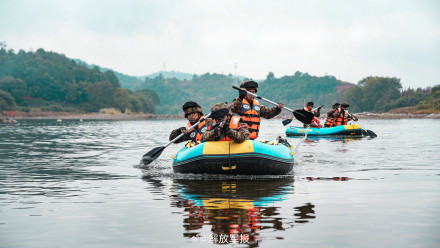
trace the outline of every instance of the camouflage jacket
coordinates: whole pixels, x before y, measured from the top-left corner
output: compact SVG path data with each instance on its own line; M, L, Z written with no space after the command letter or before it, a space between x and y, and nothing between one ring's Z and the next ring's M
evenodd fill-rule
M206 124L208 128L208 130L202 135L201 142L219 140L225 136L233 140L238 143L241 143L245 141L249 136L249 132L247 126L241 118L238 125L238 129L234 129L226 128L226 134L224 127L223 129L218 127L217 128L213 128L213 122L211 118L207 118L209 119L206 119ZM228 126L229 124L230 118L228 118L226 122Z
M268 119L272 118L281 113L282 109L275 107L270 108L270 109L263 105L260 105L260 117L262 117L266 119ZM238 98L236 98L231 104L231 111L236 114L240 115L240 113L242 106L242 99Z
M327 111L327 116L328 118L332 118L336 115L334 115L337 110L338 109L329 109L331 110Z
M182 128L175 129L172 131L169 137L169 141L173 140L175 138L178 136L182 133L182 130L186 130L186 128L184 127L180 127ZM180 138L173 143L178 143L186 141L191 140L189 134L187 133Z

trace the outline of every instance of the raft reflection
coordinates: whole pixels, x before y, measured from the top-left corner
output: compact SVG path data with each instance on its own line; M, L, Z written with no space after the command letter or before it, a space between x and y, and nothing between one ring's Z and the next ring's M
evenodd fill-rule
M340 142L344 143L352 141L356 141L364 139L366 137L349 137L345 136L335 137L329 137L313 136L309 136L302 142L309 143L315 143L320 141L321 140L327 140L331 142ZM287 136L287 138L296 139L304 139L304 136Z
M280 231L293 227L295 223L306 223L311 219L315 218L314 204L308 203L303 206L294 207L294 213L284 217L280 213L280 202L292 197L294 193L294 178L284 179L246 180L219 180L211 181L179 179L173 179L173 193L172 206L183 208L186 214L183 225L186 231L183 235L195 241L199 240L217 244L236 243L246 243L252 246L257 246L261 231L266 230L271 232Z

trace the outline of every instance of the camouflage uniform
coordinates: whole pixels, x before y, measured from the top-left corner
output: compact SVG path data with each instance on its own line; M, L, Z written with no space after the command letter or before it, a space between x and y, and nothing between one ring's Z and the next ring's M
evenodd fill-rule
M201 107L195 102L190 101L185 103L182 108L183 109L185 118L187 118L189 114L194 113L199 113L201 118L203 114ZM171 141L182 133L182 131L186 130L186 127L182 127L176 129L172 131L169 137L170 142ZM186 141L191 140L190 134L187 133L173 143L178 143ZM198 126L194 127L194 128L197 132L201 133L201 130L199 130ZM196 120L194 123L197 122Z
M234 141L238 143L244 142L249 136L249 132L247 126L241 118L240 118L237 129L233 129L229 128L230 121L233 113L229 112L222 128L219 127L220 123L214 123L217 125L213 125L213 121L211 117L206 120L206 124L209 129L202 135L201 142L221 140L225 136ZM219 103L214 105L210 112L213 112L221 108L228 108L227 103Z
M338 109L329 109L331 110L327 111L327 117L329 118L333 118L335 113L337 110Z
M172 131L169 137L169 141L173 140L175 138L181 134L182 132L182 130L186 130L185 126L180 128L176 129ZM191 140L191 139L188 133L187 133L173 143L178 143L186 141Z
M240 84L239 97L233 100L230 106L232 112L236 114L241 116L248 127L249 134L249 138L253 140L258 137L261 122L260 119L263 118L270 119L281 113L283 104L282 106L281 102L278 106L272 108L268 108L264 105L258 104L253 105L253 101L249 101L247 98L248 92L249 91L257 93L258 83L252 80L244 81ZM243 103L244 99L246 99L248 103Z
M260 105L260 117L267 118L265 119L270 119L281 113L282 109L275 107L270 108L270 109L263 105ZM239 98L236 98L231 104L231 111L236 114L240 115L240 113L242 106L242 102L243 100Z

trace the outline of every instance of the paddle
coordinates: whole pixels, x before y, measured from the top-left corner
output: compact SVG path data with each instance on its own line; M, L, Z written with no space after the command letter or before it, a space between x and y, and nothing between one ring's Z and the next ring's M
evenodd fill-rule
M310 124L314 116L314 114L303 110L304 109L293 110L286 107L284 107L282 108L294 114L295 118L304 123L309 124ZM256 98L277 106L278 106L278 103L272 101L264 98L255 94L245 90L247 93L255 97ZM283 121L283 124L286 125L289 124L292 120L293 119L288 119ZM241 89L235 86L233 86L231 87L237 90L241 90ZM286 121L286 124L284 124L285 123Z
M367 134L372 138L378 137L377 136L373 131L369 130L368 130L363 126L362 125L362 124L357 121L354 120L353 116L349 114L349 115L352 119L354 121L361 126L364 131L366 131Z
M160 156L164 149L185 135L185 133L181 133L181 134L172 140L167 144L164 146L157 147L153 149L147 153L143 155L142 162L143 160L144 165L148 165L149 164ZM210 113L203 117L197 122L188 129L187 132L191 131L194 127L196 127L199 123L208 118L213 114L214 114L214 116L217 111L212 112L214 113Z
M306 124L310 124L314 116L314 114L308 111L306 111L302 109L298 109L293 112L294 117L298 120ZM285 126L289 124L290 124L293 119L294 118L290 118L290 119L283 120L282 123Z

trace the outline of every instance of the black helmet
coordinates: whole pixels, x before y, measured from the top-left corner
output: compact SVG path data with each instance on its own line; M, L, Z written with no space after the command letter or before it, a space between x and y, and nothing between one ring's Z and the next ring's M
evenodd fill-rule
M258 83L252 80L247 80L249 81L244 81L240 84L240 88L251 89L255 89L257 93Z
M216 103L211 109L211 113L212 113L211 117L214 119L218 119L223 117L228 114L231 114L232 116L232 113L229 106L228 106L227 102L223 102L219 103Z
M187 117L190 113L197 112L203 115L202 109L200 105L199 104L195 102L190 101L188 102L187 102L183 105L182 110L183 110L185 114L185 118L187 118Z

